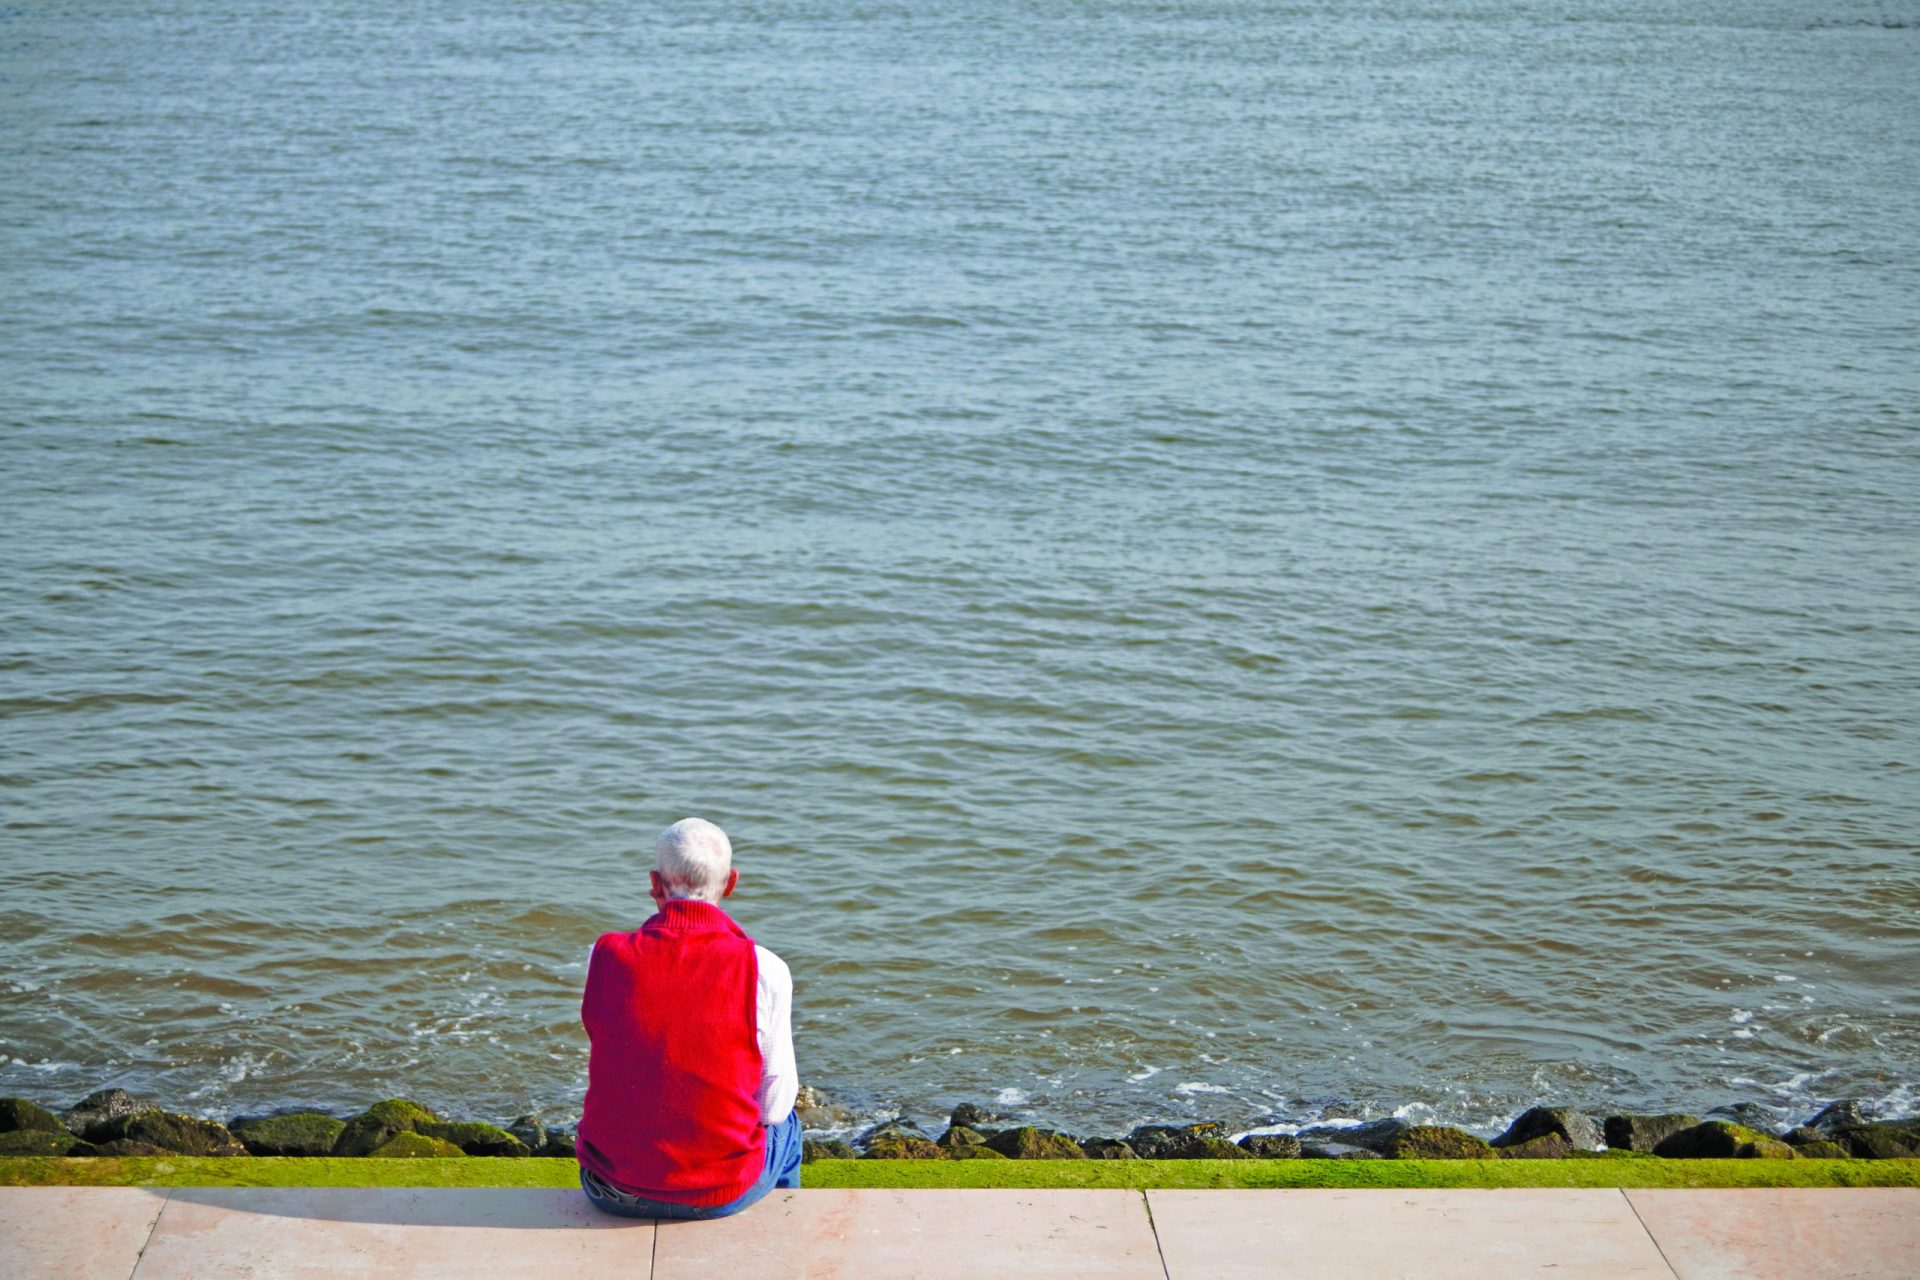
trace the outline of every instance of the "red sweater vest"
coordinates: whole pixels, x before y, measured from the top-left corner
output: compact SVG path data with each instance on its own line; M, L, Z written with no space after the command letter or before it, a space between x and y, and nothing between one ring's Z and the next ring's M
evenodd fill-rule
M763 1064L757 1040L757 959L753 943L721 908L705 902L670 900L636 932L605 934L595 943L581 1013L590 1040L589 1083L577 1137L578 1160L614 1187L652 1199L688 1205L717 1205L739 1198L763 1173L765 1158L758 1094Z

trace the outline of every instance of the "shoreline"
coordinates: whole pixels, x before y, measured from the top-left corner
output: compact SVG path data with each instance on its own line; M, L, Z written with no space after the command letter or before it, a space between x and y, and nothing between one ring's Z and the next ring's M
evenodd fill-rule
M973 1103L960 1103L940 1125L923 1126L900 1115L861 1128L857 1114L815 1088L803 1086L795 1108L805 1130L807 1162L866 1160L965 1162L1348 1161L1579 1161L1609 1158L1871 1161L1920 1158L1920 1117L1877 1115L1856 1100L1839 1100L1787 1128L1757 1104L1744 1103L1693 1113L1640 1114L1544 1105L1529 1108L1491 1141L1450 1126L1416 1124L1403 1117L1278 1120L1236 1131L1220 1121L1138 1125L1124 1135L1076 1135ZM222 1120L167 1109L160 1101L108 1087L58 1111L26 1097L0 1097L0 1157L79 1159L109 1158L342 1159L573 1158L574 1134L530 1114L499 1123L440 1113L408 1099L386 1099L350 1116L294 1107Z

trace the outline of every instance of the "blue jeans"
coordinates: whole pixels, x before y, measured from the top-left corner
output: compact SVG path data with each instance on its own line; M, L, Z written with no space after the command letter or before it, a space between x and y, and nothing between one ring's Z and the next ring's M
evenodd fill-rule
M602 1211L623 1216L654 1219L703 1220L728 1216L753 1205L775 1188L799 1188L802 1157L802 1128L796 1113L790 1113L782 1123L766 1128L765 1167L759 1179L735 1200L719 1205L687 1205L654 1200L629 1194L614 1188L582 1167L580 1184L591 1202Z

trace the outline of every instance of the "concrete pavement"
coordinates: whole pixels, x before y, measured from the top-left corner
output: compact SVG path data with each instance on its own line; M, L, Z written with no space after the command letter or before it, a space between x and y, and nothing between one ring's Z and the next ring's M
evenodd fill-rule
M601 1216L571 1190L358 1188L27 1188L0 1188L0 1274L11 1280L195 1280L333 1277L633 1277L637 1280L904 1280L978 1280L982 1275L1129 1280L1550 1276L1566 1280L1702 1280L1825 1277L1908 1279L1920 1274L1920 1188L1643 1190L811 1190L779 1192L743 1215L708 1223L654 1223Z

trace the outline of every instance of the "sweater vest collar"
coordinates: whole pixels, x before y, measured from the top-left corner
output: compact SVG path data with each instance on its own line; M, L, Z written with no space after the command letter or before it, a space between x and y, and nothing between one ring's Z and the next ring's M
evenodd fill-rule
M745 933L733 919L718 905L698 900L680 899L668 899L660 908L641 928L648 932L698 933L717 932L745 938Z

